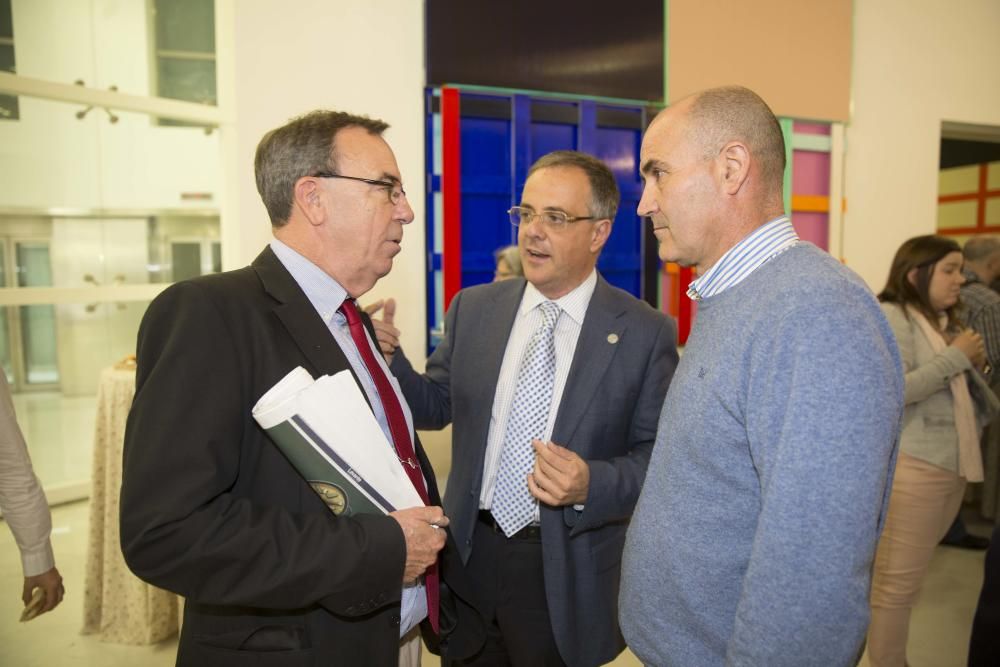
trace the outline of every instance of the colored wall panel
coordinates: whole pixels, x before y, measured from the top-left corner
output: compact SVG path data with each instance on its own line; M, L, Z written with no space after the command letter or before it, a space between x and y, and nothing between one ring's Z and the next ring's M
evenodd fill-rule
M977 211L978 205L976 201L961 201L957 202L940 203L938 207L938 219L937 226L938 230L958 229L972 227L976 227Z
M792 212L792 223L801 239L809 242L824 250L828 250L829 230L828 214L819 212Z
M828 195L830 187L830 157L829 153L795 150L793 154L792 183L792 192L796 195Z
M990 190L1000 190L1000 162L993 162L988 164L987 171L987 188Z
M711 0L668 0L667 64L668 97L671 102L701 89L738 82L759 93L778 115L800 118L845 121L849 120L852 53L852 0ZM719 53L727 53L728 57L711 57Z
M939 183L938 196L954 194L972 193L978 191L979 179L979 165L968 166L944 169L939 172Z
M831 132L830 125L826 123L812 123L796 121L793 125L793 129L795 133L816 135L826 136L830 136Z
M639 100L660 101L664 95L664 0L632 0L626 3L601 0L575 0L571 3L530 0L505 0L501 2L475 2L468 0L425 0L425 8L427 84L432 85L461 84ZM393 3L382 3L388 21L393 20Z
M1000 226L1000 197L986 199L985 210L985 226L996 227Z

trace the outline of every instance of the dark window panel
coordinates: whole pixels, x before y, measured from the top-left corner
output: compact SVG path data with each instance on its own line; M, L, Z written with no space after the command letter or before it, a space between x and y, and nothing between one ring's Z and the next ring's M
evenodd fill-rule
M191 51L205 53L215 53L214 0L155 0L157 50Z
M204 104L216 105L216 68L214 60L197 60L166 58L159 58L158 66L159 93L161 97L183 100Z
M634 0L628 3L611 3L604 0L578 0L573 3L529 0L484 3L465 0L427 0L426 6L428 83L435 86L450 83L634 99L659 100L663 99L664 59L664 0Z
M13 38L13 28L12 15L11 0L0 0L0 37Z

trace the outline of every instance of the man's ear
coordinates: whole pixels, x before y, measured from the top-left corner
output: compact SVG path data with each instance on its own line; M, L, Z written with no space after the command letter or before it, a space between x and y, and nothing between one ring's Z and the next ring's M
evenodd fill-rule
M608 219L603 219L596 222L593 227L592 239L590 245L591 252L600 252L609 237L612 225L612 221Z
M726 194L733 195L737 194L749 176L750 164L750 153L745 144L738 141L729 141L721 150L719 155L720 179L723 190Z
M314 226L322 223L326 218L326 206L321 188L317 179L309 177L303 177L296 181L293 190L294 205L301 210L306 219Z

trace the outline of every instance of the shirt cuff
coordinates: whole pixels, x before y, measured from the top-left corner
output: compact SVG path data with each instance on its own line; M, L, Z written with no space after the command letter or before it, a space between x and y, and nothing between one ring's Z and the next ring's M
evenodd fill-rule
M23 572L25 577L30 577L45 573L55 567L54 556L50 541L47 539L42 547L31 551L22 551L21 556Z

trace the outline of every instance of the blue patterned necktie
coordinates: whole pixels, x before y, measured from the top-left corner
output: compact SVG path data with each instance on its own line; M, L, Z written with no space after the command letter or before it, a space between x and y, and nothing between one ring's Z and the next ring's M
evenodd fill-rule
M534 518L536 501L527 488L527 476L534 466L534 454L531 444L532 438L540 438L544 435L552 399L555 374L555 349L553 332L561 310L555 302L547 301L539 304L543 320L529 342L519 369L505 435L491 511L497 523L508 537L530 524Z

